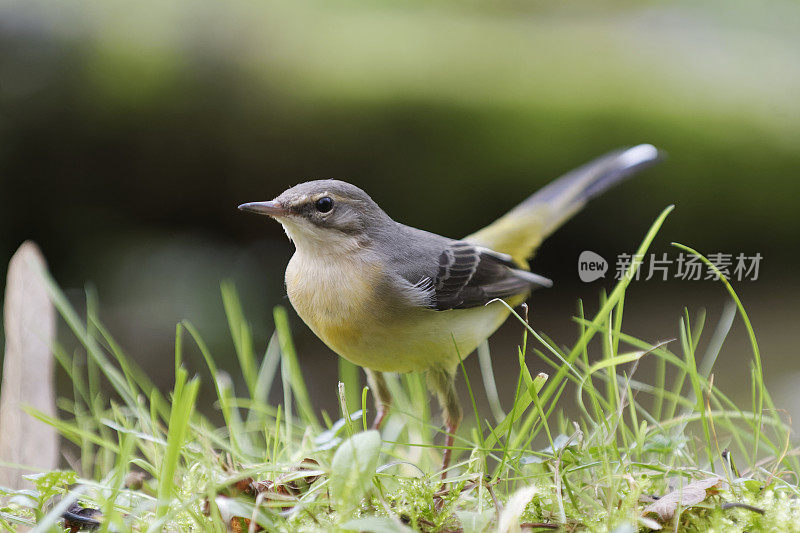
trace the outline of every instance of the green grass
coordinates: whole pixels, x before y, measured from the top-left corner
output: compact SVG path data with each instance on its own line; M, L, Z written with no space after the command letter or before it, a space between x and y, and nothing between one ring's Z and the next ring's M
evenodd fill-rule
M0 510L0 524L8 529L36 525L41 531L61 531L61 516L73 501L102 511L101 531L225 530L230 524L248 531L247 519L269 531L329 530L350 531L503 531L554 523L568 530L632 532L658 526L679 531L789 531L800 522L797 481L800 469L787 421L782 419L763 383L761 355L748 316L730 284L723 283L734 301L716 326L706 325L705 314L685 312L671 341L654 344L625 334L621 326L630 275L602 298L596 316L586 317L580 301L575 319L579 340L566 350L513 313L525 335L518 351L519 368L513 404L501 406L486 346L480 349L481 376L463 375L471 403L455 445L455 459L444 491L440 491L441 428L421 375L399 375L388 380L396 403L381 433L366 430L372 404L366 390L359 390L357 368L341 363L339 383L330 381L330 396L339 395L339 412L318 414L312 406L282 307L274 309L275 331L264 354L255 352L253 336L233 285L222 284L222 297L241 376L234 380L217 366L198 330L185 321L176 328L174 389L165 396L128 357L98 320L95 295L88 293L86 318L79 317L54 283L50 283L53 300L82 349L73 355L57 348L56 358L73 383L73 394L60 400L61 419L49 420L70 443L71 470L34 475L36 490L8 492ZM743 320L752 344L752 400L747 407L738 406L713 383L713 367L735 314ZM643 515L647 499L716 475L723 481L692 507L677 506L675 517L659 522L654 514ZM196 408L201 381L213 383L221 427ZM183 359L186 343L196 344L206 367L194 378L190 374L200 361ZM484 386L492 419L479 417L473 388ZM637 252L644 254L669 212L668 208L656 221ZM637 378L638 364L651 358L655 372L651 383ZM270 390L280 384L284 399L279 405L269 404ZM130 482L130 472L146 473L142 487ZM263 482L257 492L246 487L251 480ZM529 368L544 366L548 372L534 375Z

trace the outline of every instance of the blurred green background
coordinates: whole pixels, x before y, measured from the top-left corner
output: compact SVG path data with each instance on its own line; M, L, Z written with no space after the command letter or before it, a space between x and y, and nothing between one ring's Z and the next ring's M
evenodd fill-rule
M800 284L797 279L800 181L800 4L792 1L544 2L331 2L94 1L53 2L25 0L0 4L0 255L3 265L24 238L39 242L56 277L79 306L87 281L99 291L103 319L120 342L164 388L171 384L174 324L185 317L195 323L209 342L221 367L238 374L219 295L219 280L234 279L263 349L271 330L271 307L287 304L281 275L292 250L278 224L237 212L237 203L269 199L295 183L330 176L359 184L397 220L458 238L484 225L557 175L618 146L650 142L669 153L667 161L595 202L543 245L533 269L555 280L555 288L537 292L532 302L534 327L569 345L578 331L571 319L580 297L595 311L600 290L614 285L611 277L589 284L579 282L576 265L581 250L594 250L613 262L616 254L633 251L658 213L670 203L678 206L659 235L654 251L674 254L668 243L676 240L706 252L763 254L759 280L735 284L750 313L761 343L767 378L779 404L800 415L800 395L795 394L800 362L793 329L800 318ZM634 282L627 305L624 330L651 341L675 338L682 309L708 309L711 330L727 299L722 285L710 281ZM301 359L319 407L335 412L335 358L295 316L293 324ZM749 347L738 321L722 352L715 383L749 398ZM520 325L509 322L491 342L498 379L514 376ZM202 373L200 358L188 360Z

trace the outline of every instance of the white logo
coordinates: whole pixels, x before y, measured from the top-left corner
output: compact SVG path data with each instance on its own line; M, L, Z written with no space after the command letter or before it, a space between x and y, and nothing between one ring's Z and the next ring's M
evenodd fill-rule
M578 273L581 281L588 283L604 277L608 269L608 262L601 256L594 252L586 250L581 253L578 260Z

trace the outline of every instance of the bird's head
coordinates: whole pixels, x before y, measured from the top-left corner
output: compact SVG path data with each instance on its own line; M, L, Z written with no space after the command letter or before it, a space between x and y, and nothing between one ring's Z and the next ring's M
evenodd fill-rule
M356 246L363 246L369 241L372 228L381 226L389 218L371 198L361 189L351 184L337 180L317 180L299 184L285 191L271 201L245 203L239 206L241 210L269 216L281 223L289 237L299 249L312 246L319 251L335 248L349 250Z

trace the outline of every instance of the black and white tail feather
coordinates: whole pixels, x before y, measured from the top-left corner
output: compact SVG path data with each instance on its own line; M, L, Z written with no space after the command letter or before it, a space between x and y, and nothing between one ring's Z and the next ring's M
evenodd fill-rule
M570 172L539 190L490 226L460 241L452 241L440 254L437 275L428 286L430 293L430 307L439 310L460 309L480 306L499 298L507 298L526 293L536 288L552 286L552 281L527 270L527 260L542 241L577 212L591 199L639 171L656 163L663 156L653 145L643 144L631 148L623 149L602 156Z
M493 223L464 239L471 243L509 254L518 264L525 265L542 241L583 208L587 202L640 171L655 165L665 155L651 144L641 144L636 146L611 152L567 173L539 190Z

